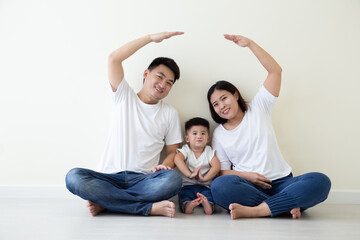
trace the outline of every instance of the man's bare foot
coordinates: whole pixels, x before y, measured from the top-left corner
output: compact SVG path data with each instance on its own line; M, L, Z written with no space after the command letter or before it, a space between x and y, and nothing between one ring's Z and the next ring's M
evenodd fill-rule
M291 214L293 219L300 219L301 217L301 213L300 208L295 208L291 210L290 213Z
M175 205L173 202L166 200L158 202L155 203L154 202L150 211L149 215L158 215L165 216L173 218L175 214Z
M268 206L265 202L264 202L259 205L254 207L252 207L244 206L236 203L230 204L229 208L231 216L232 219L243 218L257 217L261 217L270 216L271 214L271 212Z
M89 201L87 201L87 206L92 216L95 216L99 214L100 213L106 209L101 206L93 202Z
M205 212L207 215L211 215L213 212L213 208L211 204L210 204L208 200L203 194L199 193L197 193L197 197L201 199L201 203L203 207Z
M198 198L190 202L187 202L185 205L184 213L185 212L186 214L190 214L192 213L194 208L199 205L201 204L202 200L201 198Z

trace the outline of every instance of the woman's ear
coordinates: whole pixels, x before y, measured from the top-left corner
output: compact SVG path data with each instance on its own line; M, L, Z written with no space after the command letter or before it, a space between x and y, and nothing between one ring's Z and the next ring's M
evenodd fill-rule
M235 91L234 96L236 99L237 100L239 100L239 97L240 95L238 91Z

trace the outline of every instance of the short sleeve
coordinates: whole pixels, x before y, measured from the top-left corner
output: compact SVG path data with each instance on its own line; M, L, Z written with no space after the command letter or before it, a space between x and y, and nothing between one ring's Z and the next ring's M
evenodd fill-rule
M215 150L209 146L206 146L205 150L205 154L206 154L208 161L209 166L211 162L211 161L215 154Z
M278 98L274 96L262 85L257 93L251 102L250 105L253 109L258 109L270 115L274 105L275 105L277 99Z
M129 94L135 94L133 90L125 79L126 78L123 78L115 92L113 92L110 83L107 85L110 87L108 87L111 99L114 104L120 103L128 98Z
M214 151L216 151L217 158L219 159L221 166L221 170L231 170L232 163L231 163L221 145L217 138L216 139L215 132L212 141L212 147Z
M182 145L182 148L179 148L175 151L180 152L184 155L185 159L185 162L188 157L190 153L190 149L188 145L186 143L183 147Z
M168 129L165 138L165 144L167 145L171 145L181 143L183 140L180 122L179 116L176 110L172 108L170 114L170 120L168 125Z

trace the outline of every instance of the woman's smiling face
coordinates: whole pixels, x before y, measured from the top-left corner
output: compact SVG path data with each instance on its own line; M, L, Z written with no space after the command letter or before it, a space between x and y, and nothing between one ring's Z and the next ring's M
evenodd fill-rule
M230 119L234 118L237 114L240 108L238 102L237 103L238 99L237 93L233 94L225 90L219 90L215 89L210 98L211 103L214 110L221 118L229 120Z

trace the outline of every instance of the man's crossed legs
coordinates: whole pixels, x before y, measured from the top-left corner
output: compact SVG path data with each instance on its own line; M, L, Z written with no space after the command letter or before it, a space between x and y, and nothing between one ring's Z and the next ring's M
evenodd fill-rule
M180 191L182 183L182 179L179 173L173 170L162 170L150 174L146 174L129 171L125 171L114 174L106 174L93 171L88 169L78 168L74 168L67 173L66 178L66 186L70 192L88 201L87 205L90 211L93 216L105 210L112 212L145 215L161 215L170 217L174 217L175 211L175 204L167 200L175 195Z

